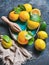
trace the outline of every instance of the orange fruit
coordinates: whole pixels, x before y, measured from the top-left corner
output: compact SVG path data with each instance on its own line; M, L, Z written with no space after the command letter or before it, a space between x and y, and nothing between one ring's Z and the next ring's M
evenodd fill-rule
M35 46L36 50L41 51L45 49L46 48L46 44L44 40L40 39L37 39L35 42Z
M27 33L26 31L21 31L18 35L18 42L23 45L27 44L28 42L28 40L24 37L28 34Z
M48 38L48 34L44 31L39 31L37 34L38 38L43 39L44 39Z
M21 11L19 15L19 17L22 22L26 22L30 17L28 12L26 11Z
M28 20L27 23L27 27L31 30L33 30L39 27L40 23L39 22L35 22L31 20Z
M7 43L6 41L2 40L2 44L4 48L10 48L12 45L12 39L11 41Z
M32 5L27 3L23 5L25 6L23 7L25 7L27 12L30 12L32 9Z
M32 9L31 13L32 11L32 14L39 14L37 15L41 16L41 11L39 9L35 8L36 9Z
M13 11L9 13L9 19L13 21L14 21L18 20L19 16L19 14L17 14Z

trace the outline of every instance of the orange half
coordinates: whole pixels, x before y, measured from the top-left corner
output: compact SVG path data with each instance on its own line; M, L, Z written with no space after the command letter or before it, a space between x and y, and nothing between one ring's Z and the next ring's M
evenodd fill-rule
M41 16L41 11L40 10L35 8L36 9L32 9L31 13L32 11L32 14L39 14L37 15Z
M27 32L25 31L21 31L18 35L18 42L23 45L24 45L28 43L28 41L25 37L26 34L27 36Z

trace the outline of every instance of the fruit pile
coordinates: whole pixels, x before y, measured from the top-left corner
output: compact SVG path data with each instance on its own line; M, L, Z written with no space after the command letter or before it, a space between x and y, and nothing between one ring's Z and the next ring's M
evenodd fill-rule
M34 30L38 28L39 26L40 28L38 33L37 34L37 38L39 39L35 40L35 44L34 44L36 49L40 51L45 49L46 48L46 44L44 40L48 37L48 34L45 32L46 28L47 25L45 21L44 22L41 16L41 11L39 9L35 8L33 8L31 4L27 3L25 4L21 4L16 7L14 7L13 12L12 10L9 14L9 19L13 21L17 21L19 18L20 22L24 23L25 21L27 24L27 28L30 30ZM34 38L31 32L29 31L30 32L26 31L21 31L18 35L17 39L20 44L24 45L29 43L30 45L34 42Z
M13 12L12 10L9 14L9 19L13 21L17 21L19 18L21 22L26 22L27 23L27 27L31 30L37 29L40 25L41 19L41 13L39 9L35 8L33 8L31 4L25 3L27 4L21 4L16 7L14 7Z

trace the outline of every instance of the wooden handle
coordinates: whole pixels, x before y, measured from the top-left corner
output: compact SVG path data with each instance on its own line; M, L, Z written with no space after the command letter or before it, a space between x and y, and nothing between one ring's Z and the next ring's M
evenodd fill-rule
M12 31L16 32L20 32L21 30L18 24L14 23L9 21L7 17L3 16L0 18L9 25Z
M11 23L8 19L7 17L3 16L0 18L5 22L9 24Z

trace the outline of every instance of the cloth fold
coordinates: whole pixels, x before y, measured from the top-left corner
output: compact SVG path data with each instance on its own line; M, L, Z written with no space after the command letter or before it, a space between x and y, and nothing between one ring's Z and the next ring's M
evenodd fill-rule
M14 41L13 40L13 46L9 49L4 49L0 41L0 58L2 58L5 64L6 62L6 65L20 65L24 63L25 63L25 60L26 62L28 58L29 60L32 56L32 54L30 54L27 50L22 47L18 47L17 43L16 45Z

